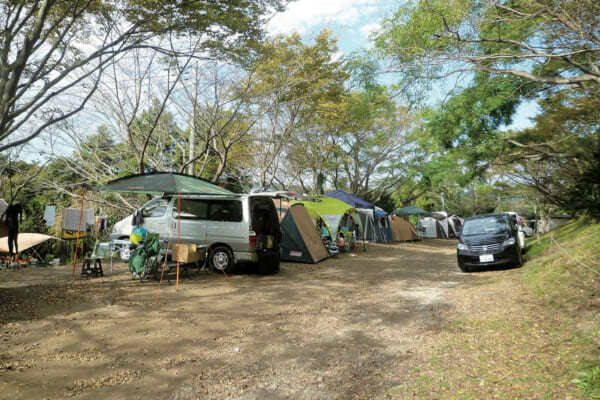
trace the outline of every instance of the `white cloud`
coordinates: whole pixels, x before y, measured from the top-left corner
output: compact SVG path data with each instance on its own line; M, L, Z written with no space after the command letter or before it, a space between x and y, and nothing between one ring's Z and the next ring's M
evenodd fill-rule
M380 26L380 22L372 22L374 23L369 23L361 26L360 25L359 30L364 36L369 37L372 33L377 31L378 30Z
M273 34L283 34L295 31L301 34L314 33L319 31L325 27L335 28L338 27L350 27L370 22L370 16L378 9L372 5L372 0L299 0L289 4L287 10L283 13L276 15L269 24L268 31Z

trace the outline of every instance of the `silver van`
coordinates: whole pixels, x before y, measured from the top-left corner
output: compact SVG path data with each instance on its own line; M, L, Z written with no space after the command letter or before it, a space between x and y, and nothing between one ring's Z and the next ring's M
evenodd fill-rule
M230 272L240 263L258 263L260 273L274 273L279 271L279 246L281 235L278 215L272 196L245 194L240 196L204 195L183 195L179 197L175 195L157 197L145 204L133 214L115 224L110 235L111 240L116 241L128 240L135 226L146 228L150 232L160 233L160 239L176 242L178 235L180 242L207 246L208 262L214 270ZM130 246L122 246L120 253L121 260L128 261ZM180 203L181 212L178 211Z

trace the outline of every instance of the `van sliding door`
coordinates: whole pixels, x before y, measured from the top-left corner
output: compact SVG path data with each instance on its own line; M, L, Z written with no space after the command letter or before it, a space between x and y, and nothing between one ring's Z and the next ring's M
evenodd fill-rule
M171 242L176 244L178 232L177 225L179 220L180 225L179 230L179 235L181 243L206 244L206 222L209 205L208 200L198 199L187 199L183 198L180 200L181 204L181 213L178 212L178 199L174 198L172 221L173 230Z

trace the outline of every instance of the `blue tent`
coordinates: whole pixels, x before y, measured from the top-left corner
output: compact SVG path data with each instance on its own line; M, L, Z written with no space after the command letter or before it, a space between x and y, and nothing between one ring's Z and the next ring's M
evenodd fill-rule
M324 194L324 196L332 197L342 201L350 205L355 208L367 208L374 209L375 205L371 203L361 199L358 197L348 193L341 190L335 190Z
M365 239L380 242L386 242L387 240L386 229L389 229L389 224L387 220L388 213L371 203L356 196L340 190L335 190L324 194L324 196L332 197L342 201L352 206L358 210L361 215L361 220L363 224Z

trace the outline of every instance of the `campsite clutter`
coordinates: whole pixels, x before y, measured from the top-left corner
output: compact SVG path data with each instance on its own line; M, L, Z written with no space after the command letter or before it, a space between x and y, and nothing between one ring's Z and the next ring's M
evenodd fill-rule
M200 210L190 209L189 198L224 199L239 198L244 195L236 194L202 179L187 175L172 173L151 173L134 175L118 179L95 189L100 192L139 193L158 196L157 200L165 196L176 197L173 218L178 218L172 225L167 239L142 227L144 216L140 208L131 219L132 227L127 238L99 241L100 234L108 230L108 217L101 209L98 216L93 208L84 208L85 191L82 192L80 207L66 208L45 205L43 220L47 227L57 227L60 238L48 235L19 233L17 238L11 237L16 252L28 252L44 260L37 252L39 245L49 240L74 242L73 275L78 261L82 264L82 276L103 276L101 259L110 257L112 273L113 257L125 248L131 253L128 264L133 277L144 280L150 277L161 280L171 272L176 272L179 284L180 265L184 272L190 266L206 269L208 262L219 271L219 262L232 262L231 250L221 249L219 254L213 253L213 249L201 243L181 242L181 215L192 215ZM273 264L270 273L279 270L279 261L317 263L345 252L354 253L367 250L366 243L383 243L415 241L425 238L442 238L455 237L460 230L463 218L443 212L430 213L411 205L389 213L374 204L341 190L334 190L318 197L290 192L264 192L256 195L272 195L277 232L260 232L250 241L257 251L259 263ZM262 205L252 209L252 224L274 224L268 220L269 207ZM11 253L9 238L1 238L0 253ZM10 205L0 200L0 215L5 214ZM0 237L8 234L8 226L0 225ZM418 223L416 227L409 220L409 216L416 216ZM83 239L87 239L88 249L83 248ZM232 210L220 210L227 217ZM94 247L89 246L90 240L97 242ZM51 259L49 263L56 265L57 259ZM180 203L183 195L185 205Z

